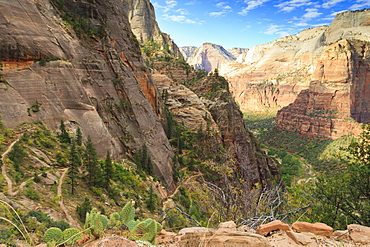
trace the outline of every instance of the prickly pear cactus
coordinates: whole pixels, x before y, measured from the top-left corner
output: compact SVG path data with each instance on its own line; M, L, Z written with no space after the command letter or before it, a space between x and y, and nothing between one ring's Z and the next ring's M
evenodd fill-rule
M145 222L145 234L139 239L142 241L146 241L152 243L154 242L156 234L157 234L157 226L156 221L151 219L147 219Z
M63 241L67 241L64 243L67 245L71 245L77 243L77 241L81 239L82 238L82 234L78 229L74 228L68 228L63 231Z
M104 226L102 222L101 221L101 217L100 211L99 213L95 207L90 213L87 213L85 222L84 229L90 229L90 233L95 237L97 238L101 237L104 233Z
M157 230L157 234L162 230L162 226L159 222L155 221L156 223Z
M140 221L131 220L133 221L129 221L126 225L130 231L134 229L139 222Z
M125 225L126 224L132 220L134 220L135 214L135 209L134 209L131 201L129 201L122 209L120 213L121 223L122 221Z
M108 218L104 215L100 215L100 221L102 222L104 230L105 229L108 227Z
M139 222L130 232L130 239L133 240L139 240L145 233L145 222Z
M63 235L62 230L56 227L51 227L45 232L44 237L44 242L52 244L54 241L56 246L58 244L59 244L63 242Z
M110 227L114 227L116 226L118 227L122 225L122 223L120 219L120 214L115 212L115 213L110 214L108 226Z

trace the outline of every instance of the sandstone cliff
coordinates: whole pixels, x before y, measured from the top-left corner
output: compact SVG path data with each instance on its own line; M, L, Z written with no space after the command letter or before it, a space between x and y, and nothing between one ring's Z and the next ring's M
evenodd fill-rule
M167 47L175 57L181 58L182 54L177 46L172 40L169 35L161 32L158 25L156 21L155 13L153 5L147 0L137 0L133 1L127 0L123 0L123 10L126 10L126 13L131 26L131 30L135 35L140 43L144 43L151 40L162 45L162 47Z
M349 11L337 15L330 26L318 27L305 30L298 34L284 37L267 44L255 46L243 53L235 60L225 59L220 56L217 65L220 74L225 76L230 83L230 89L243 112L252 111L262 111L268 108L278 109L293 104L280 112L278 118L279 128L284 128L334 138L338 137L349 132L360 133L359 123L369 123L367 112L368 102L364 88L368 66L368 61L366 53L367 46L365 43L370 40L370 10L353 11ZM298 108L302 115L297 119ZM364 41L362 45L357 44Z
M3 66L0 96L0 113L5 126L11 128L24 122L43 121L52 129L58 129L61 120L65 122L72 132L79 126L85 137L90 135L102 157L108 149L116 159L128 155L146 143L154 164L155 173L165 181L170 188L173 184L171 170L173 153L160 120L161 112L160 97L141 56L140 47L131 30L129 19L124 7L126 3L118 0L88 2L63 0L59 1L42 0L36 3L30 0L22 0L15 2L2 0L0 10L0 24L3 31L0 37L0 53Z
M370 10L340 13L329 27L319 27L306 30L297 35L284 37L268 44L257 46L249 50L243 64L229 63L229 67L223 66L221 71L229 79L234 96L244 111L253 110L262 110L266 107L280 107L289 106L280 110L277 117L278 127L290 130L297 130L304 133L334 138L352 132L356 134L361 132L360 125L355 122L369 123L367 110L368 102L365 90L368 70L367 42L370 37L370 28L369 24Z
M370 123L370 116L368 108L369 104L368 86L369 82L369 42L352 39L343 39L325 48L317 63L317 67L313 74L309 89L301 91L294 102L286 107L282 108L277 115L278 128L284 128L288 130L294 130L306 134L324 136L332 138L336 138L351 132L357 134L361 133L361 129L358 123Z
M169 63L157 61L153 64L159 73L153 74L153 78L160 91L166 92L166 99L165 103L178 123L182 123L186 128L199 134L200 131L205 133L204 138L198 137L192 144L202 156L199 158L211 157L217 161L225 150L231 155L236 164L238 174L245 182L245 189L249 189L258 183L264 188L272 185L272 178L279 182L280 178L276 166L273 161L266 156L257 143L255 138L245 125L241 111L230 93L227 81L222 77L216 74L200 77L191 70L186 73L181 62L173 60Z
M221 64L225 61L235 61L236 57L230 52L226 50L221 46L209 43L204 43L200 48L194 49L190 47L186 47L180 48L187 58L186 61L196 69L202 69L208 72L212 71L217 68L217 69L221 69ZM237 49L233 51L235 55L239 55L241 51Z

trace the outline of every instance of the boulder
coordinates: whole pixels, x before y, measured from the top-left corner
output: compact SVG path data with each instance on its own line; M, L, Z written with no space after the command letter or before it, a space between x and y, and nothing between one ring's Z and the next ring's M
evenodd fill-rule
M296 222L292 224L292 228L298 232L309 232L313 233L317 235L326 236L328 237L332 235L333 231L333 228L323 223L314 223L314 224L306 222Z
M173 232L169 232L163 229L159 233L156 238L157 242L158 245L167 244L175 242L177 234Z
M284 223L279 220L275 220L275 221L259 226L257 230L257 233L261 235L265 235L269 233L270 232L278 230L287 231L291 231L291 229L288 225Z
M294 242L298 244L307 245L315 241L316 238L314 234L310 233L298 233L291 231L286 231L287 236L289 236Z
M218 226L218 230L226 230L231 231L229 230L236 231L236 223L233 221L227 221L229 222L224 222L219 224Z
M368 227L360 225L354 224L350 224L352 225L348 225L347 228L349 232L350 239L358 243L365 244L370 244L370 227Z
M258 247L272 247L269 243L266 238L259 235L245 232L235 231L210 231L206 232L187 232L184 236L183 235L178 243L178 247L196 247L200 246L205 247L251 247L249 246Z
M110 236L100 239L88 243L82 246L87 247L113 247L111 246L120 247L139 247L139 245L135 242L127 239L121 236Z

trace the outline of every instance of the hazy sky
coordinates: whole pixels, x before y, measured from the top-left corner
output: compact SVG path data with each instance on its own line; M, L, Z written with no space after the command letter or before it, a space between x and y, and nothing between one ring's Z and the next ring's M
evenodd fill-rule
M317 26L329 25L337 13L349 10L358 10L366 8L370 8L370 0L320 0L316 1L306 0L239 0L233 1L211 0L202 1L198 0L150 0L155 8L157 21L162 32L168 33L178 46L200 46L203 42L208 42L220 45L227 49L235 47L250 48L255 45L267 43L286 35L296 34L305 29Z

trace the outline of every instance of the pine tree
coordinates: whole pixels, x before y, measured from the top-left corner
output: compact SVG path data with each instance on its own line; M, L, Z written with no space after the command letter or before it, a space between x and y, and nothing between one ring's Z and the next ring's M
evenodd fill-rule
M150 211L151 212L153 213L156 208L156 198L154 193L153 188L154 187L150 186L148 198L146 202L147 207Z
M150 156L148 152L147 146L144 144L140 149L136 151L134 157L136 165L137 163L138 168L146 172L150 175L153 175L153 165Z
M70 152L69 161L70 159L70 168L68 174L71 180L71 192L73 195L75 191L76 181L78 173L78 168L81 164L81 159L78 152L77 153L75 141L72 141Z
M86 218L86 213L91 211L92 209L91 203L89 199L90 198L85 197L84 202L76 207L76 212L79 217L81 222L85 222Z
M76 131L76 145L78 146L82 146L82 133L79 127L78 127Z
M61 133L59 135L59 139L61 143L70 143L71 141L71 139L66 129L63 121L61 119L60 129Z
M107 153L104 164L104 186L106 190L109 190L110 188L110 180L112 179L113 175L113 164L110 156L110 152L108 150Z
M98 161L97 154L96 150L90 136L89 135L87 141L85 144L85 150L83 159L88 175L88 182L90 186L94 186L98 184L97 183L101 174L101 172Z

